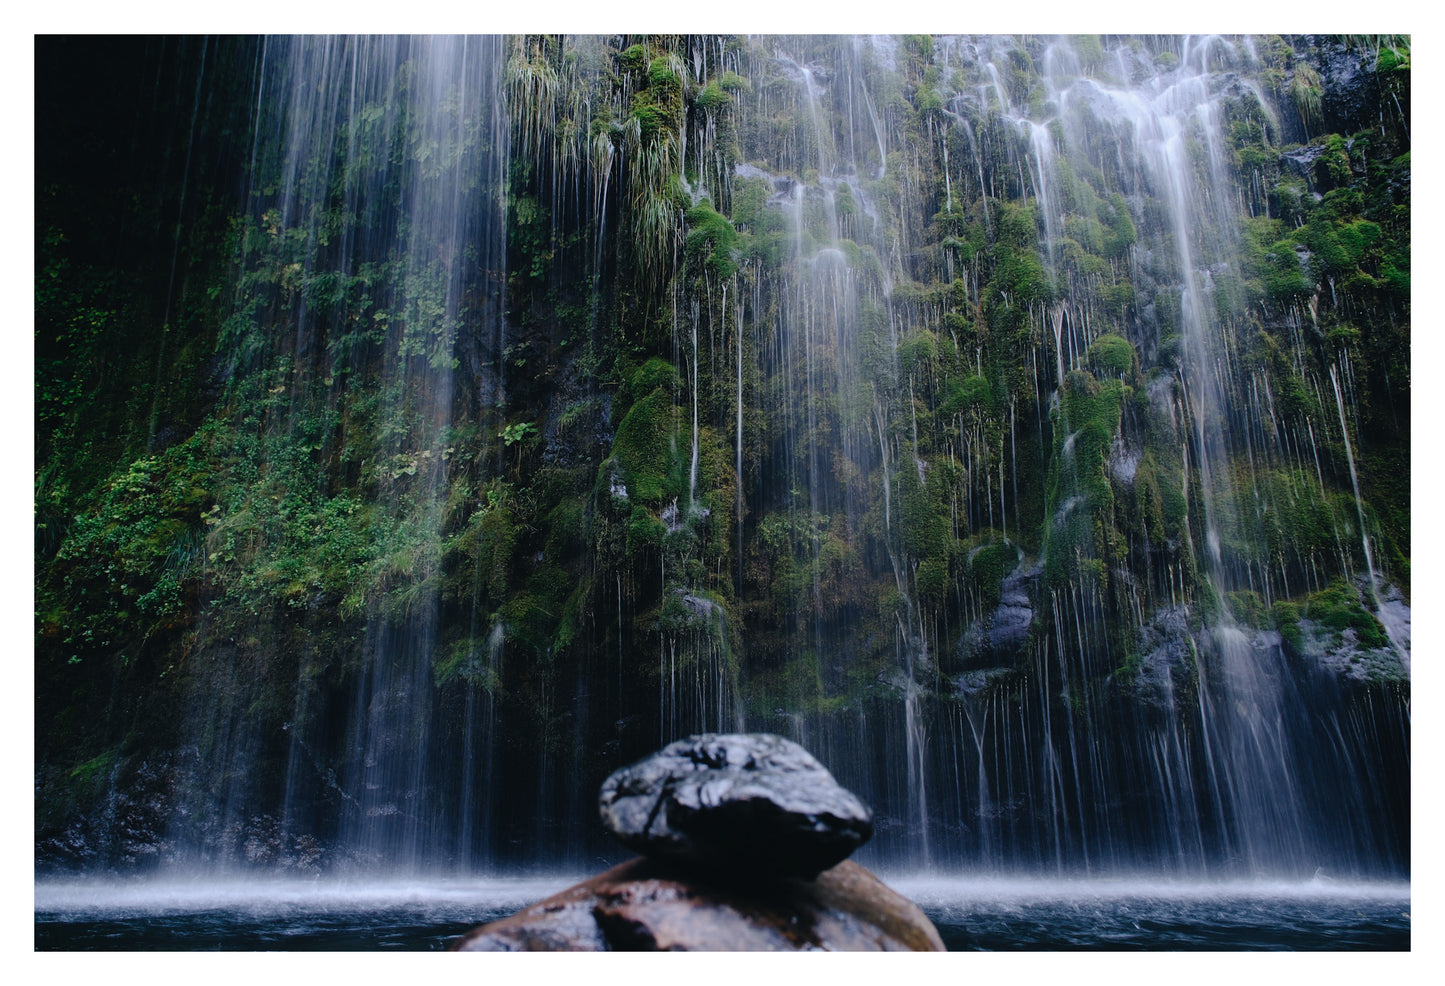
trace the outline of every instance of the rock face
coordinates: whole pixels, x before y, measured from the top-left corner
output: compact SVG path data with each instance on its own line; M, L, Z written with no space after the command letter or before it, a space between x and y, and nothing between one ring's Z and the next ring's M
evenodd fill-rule
M683 951L941 951L945 949L933 925L916 905L891 890L865 868L846 860L810 880L787 878L769 881L704 878L674 862L639 858L620 865L507 918L478 928L453 945L455 951Z
M626 846L645 855L677 862L699 869L757 876L812 877L844 859L872 835L871 812L800 745L771 734L703 734L674 742L652 756L612 774L602 785L599 801L603 825Z
M1382 98L1378 77L1375 72L1376 54L1373 46L1354 46L1346 44L1340 38L1328 36L1311 36L1308 40L1316 55L1323 89L1322 109L1326 129L1348 134L1369 126L1373 114L1379 114Z

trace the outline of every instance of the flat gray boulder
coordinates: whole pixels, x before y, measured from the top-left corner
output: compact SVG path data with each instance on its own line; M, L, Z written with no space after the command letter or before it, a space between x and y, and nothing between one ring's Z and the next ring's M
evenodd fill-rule
M812 878L846 858L872 835L872 813L801 746L773 734L703 734L679 740L635 764L615 772L603 783L598 801L603 825L624 845L644 855L704 870L743 876Z

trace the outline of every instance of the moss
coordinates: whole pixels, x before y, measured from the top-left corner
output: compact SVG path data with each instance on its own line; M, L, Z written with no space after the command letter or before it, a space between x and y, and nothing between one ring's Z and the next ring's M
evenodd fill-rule
M1298 605L1289 601L1282 600L1274 603L1270 611L1271 622L1281 635L1282 639L1297 651L1301 650L1304 644L1302 631L1299 623L1300 617L1300 609Z
M1410 298L1411 284L1410 271L1400 257L1392 257L1383 261L1381 265L1381 280L1394 294L1402 299Z
M714 81L709 83L696 95L695 102L697 107L709 113L715 113L724 108L731 105L732 96Z
M1100 335L1090 346L1087 355L1090 363L1097 373L1116 377L1125 375L1132 369L1135 359L1134 347L1123 337L1112 334Z
M928 558L919 563L915 576L915 580L921 601L928 605L937 605L945 599L949 585L949 565L946 558Z
M1381 648L1389 645L1388 637L1378 619L1365 608L1359 592L1341 579L1335 579L1327 588L1309 596L1300 608L1300 616L1338 632L1353 629L1361 646L1369 648Z
M913 330L900 339L897 350L900 371L905 375L928 372L933 366L938 356L938 339L934 333L926 329L919 328Z
M434 681L439 687L455 680L464 682L471 687L476 687L493 694L500 694L502 687L501 679L495 666L488 661L489 642L485 639L463 637L451 642L439 655L433 666Z
M1120 380L1095 381L1088 373L1071 372L1062 391L1053 453L1049 467L1044 543L1046 580L1053 586L1078 578L1097 583L1104 575L1103 557L1113 552L1114 496L1107 472L1107 462L1113 439L1120 426L1125 389Z
M681 378L674 364L659 357L651 357L629 374L621 391L622 411L631 406L634 401L659 389L674 393L681 387Z
M545 659L552 657L551 641L561 611L552 601L543 596L524 591L511 594L498 610L498 616L507 643Z
M1104 63L1105 53L1100 37L1093 34L1083 34L1081 35L1072 35L1069 39L1080 60L1082 66L1086 72L1092 72L1096 70Z
M546 553L550 558L560 558L572 556L584 550L586 545L587 505L581 497L563 499L548 514L545 526L547 532Z
M689 230L685 242L685 258L690 265L703 265L715 278L730 278L737 270L737 259L740 255L739 236L731 222L714 210L709 203L703 202L686 213L686 220Z
M1255 292L1277 301L1291 300L1312 290L1312 283L1297 251L1303 244L1292 237L1283 236L1287 229L1281 220L1264 217L1255 217L1245 221L1241 260L1245 275Z
M674 406L672 395L660 386L634 402L618 426L614 440L612 461L620 471L629 495L633 500L659 507L665 500L678 496L685 487L677 430L680 419L679 409ZM663 361L650 361L650 365Z
M933 88L925 86L920 86L915 93L914 101L915 107L920 114L937 114L942 111L944 104L941 98Z
M667 91L683 86L677 72L678 64L672 57L660 56L652 60L649 66L648 75L649 87Z
M1116 320L1122 321L1129 309L1134 304L1134 289L1131 283L1126 282L1118 284L1105 285L1098 288L1095 293L1098 300L1105 313Z
M990 282L991 287L1007 296L1013 306L1026 306L1032 302L1053 297L1053 286L1038 253L1039 237L1035 207L1004 204L1000 211L997 229L997 237L993 248L994 274Z
M1376 72L1383 75L1398 73L1408 73L1410 69L1410 48L1407 44L1384 48L1379 52L1376 62Z
M1017 567L1019 560L1019 549L995 530L985 530L971 537L960 545L959 554L962 559L962 577L966 584L972 587L981 606L986 610L997 606L1001 596L1002 580Z
M91 785L102 781L119 760L119 751L112 749L103 752L83 763L71 769L68 774L69 779L83 785Z
M993 403L993 389L985 377L974 375L959 381L952 381L949 386L947 395L939 406L939 414L950 416L971 411L987 411Z
M510 586L513 556L521 534L518 519L512 508L505 484L498 484L488 491L490 502L488 506L473 513L466 527L446 546L449 552L466 558L474 565L490 597L496 601L504 598Z
M1237 622L1253 627L1264 626L1272 617L1272 610L1267 611L1259 594L1252 590L1234 590L1225 593L1225 598L1230 613Z
M900 505L899 520L904 545L914 558L946 557L952 540L948 492L941 468L934 467L921 482L916 469L904 468L900 470L897 482Z
M715 82L724 90L731 93L752 91L752 83L748 78L729 70L723 72Z

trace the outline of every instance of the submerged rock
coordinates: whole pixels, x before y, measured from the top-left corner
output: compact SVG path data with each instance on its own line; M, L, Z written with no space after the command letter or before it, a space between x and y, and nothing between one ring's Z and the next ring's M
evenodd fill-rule
M847 857L872 835L871 812L800 745L772 734L703 734L674 742L652 756L613 773L602 785L598 804L604 826L626 846L641 853L705 869L739 873L810 878Z
M500 951L814 951L944 951L936 928L915 904L888 888L869 871L849 860L822 872L815 880L783 879L745 882L703 877L662 860L637 858L582 882L512 916L477 928L452 945L453 950Z

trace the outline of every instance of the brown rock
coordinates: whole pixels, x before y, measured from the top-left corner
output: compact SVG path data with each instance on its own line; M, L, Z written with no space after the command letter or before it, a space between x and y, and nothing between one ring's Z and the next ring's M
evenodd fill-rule
M811 880L792 878L732 883L699 875L659 860L637 858L608 870L509 917L475 929L452 945L454 950L513 951L663 951L686 950L729 951L943 951L944 947L932 923L915 904L894 892L863 867L847 859Z

